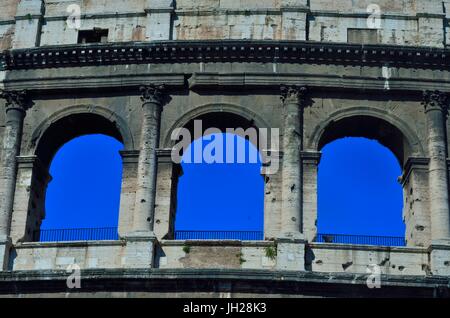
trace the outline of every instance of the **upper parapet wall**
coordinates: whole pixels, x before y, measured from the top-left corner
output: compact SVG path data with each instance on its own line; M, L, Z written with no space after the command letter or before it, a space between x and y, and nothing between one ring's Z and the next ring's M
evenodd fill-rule
M79 31L101 30L102 41L116 42L167 40L245 39L266 40L306 40L324 42L386 44L420 46L443 47L450 43L448 21L450 17L450 0L341 0L335 1L323 0L67 0L3 0L0 16L0 49L19 48L54 45L75 44L80 41Z
M144 12L144 10L148 1L144 0L45 0L45 17L54 17L67 16L67 7L74 4L79 6L82 14L90 15L94 14L117 13L131 13Z
M2 0L0 14L0 21L9 20L14 20L14 18L16 14L17 6L20 1L21 0Z

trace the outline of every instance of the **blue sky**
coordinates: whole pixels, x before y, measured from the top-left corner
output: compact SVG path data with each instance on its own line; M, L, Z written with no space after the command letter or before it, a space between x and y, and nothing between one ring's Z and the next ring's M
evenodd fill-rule
M401 172L399 165L392 153L377 142L362 138L344 138L331 143L324 147L318 174L318 227L320 233L333 233L404 236L404 229L402 218L402 189L396 181ZM124 146L113 138L102 135L90 135L76 138L63 146L56 154L50 168L50 172L54 179L49 184L46 200L46 218L41 225L43 229L117 226L121 183L121 159L118 151ZM260 173L260 163L244 164L210 164L182 163L184 175L179 179L176 229L183 230L263 230L264 183Z
M322 150L322 156L318 172L318 228L321 233L356 234L391 236L404 236L405 228L402 218L402 187L397 181L397 177L401 175L401 168L396 158L391 151L381 145L377 141L352 137L337 140L326 145Z

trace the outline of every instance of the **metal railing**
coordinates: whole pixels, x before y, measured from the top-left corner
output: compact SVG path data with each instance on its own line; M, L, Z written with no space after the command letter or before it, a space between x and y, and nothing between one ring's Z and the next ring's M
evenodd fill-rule
M76 241L83 241L106 240L117 240L119 239L117 227L107 227L103 228L85 228L63 229L47 229L43 230L35 231L33 235L34 241L43 242L53 242Z
M264 235L263 231L187 231L181 230L179 231L175 231L175 240L264 240Z
M404 237L384 236L379 236L357 235L335 234L318 234L314 242L332 243L351 244L369 245L382 246L406 246L406 242Z

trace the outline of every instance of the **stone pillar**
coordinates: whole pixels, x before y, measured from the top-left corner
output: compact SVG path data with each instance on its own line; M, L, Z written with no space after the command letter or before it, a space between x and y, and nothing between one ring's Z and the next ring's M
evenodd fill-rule
M45 201L47 186L51 179L48 169L42 164L37 156L33 155L29 156L17 156L17 169L16 186L14 196L13 211L11 222L10 236L13 244L15 244L19 241L26 242L37 240L39 237L37 232L40 228L42 221L45 217Z
M431 231L429 207L430 204L429 199L428 173L429 159L420 157L409 157L406 162L403 169L403 174L399 180L403 189L403 219L406 226L406 235L405 235L407 246L422 247L428 247L431 243Z
M172 149L157 149L158 163L156 196L155 219L154 231L158 240L163 239L174 239L174 230L175 216L177 204L177 191L179 178L182 174L182 166L172 161L171 155Z
M17 168L17 161L16 157L19 155L22 135L23 123L26 111L31 105L27 97L27 91L0 91L0 97L6 100L5 106L6 110L6 118L1 162L0 189L0 250L3 254L0 254L0 264L3 270L7 264L7 260L9 251L8 245L10 240L9 235L11 223L11 217L14 199L14 193L16 184Z
M290 86L286 87L282 86L282 100L284 108L283 121L283 130L282 145L283 149L282 170L282 235L285 237L299 239L303 238L302 229L302 209L301 205L302 185L302 172L300 154L302 148L303 120L303 110L304 96L306 92L306 87Z
M448 97L446 93L435 91L425 91L423 97L423 104L425 108L426 119L428 135L429 175L429 191L432 241L446 241L450 239L449 195L448 194L448 175L446 157L447 159L446 138L446 131L445 126L448 103Z
M282 173L280 167L280 162L282 159L282 155L277 144L274 149L269 150L265 149L261 150L264 159L261 173L264 178L264 236L266 240L272 240L282 236L281 218L282 212L281 208L282 198Z
M126 237L133 229L133 223L134 207L136 198L137 176L136 177L139 157L139 151L133 150L121 150L120 154L122 158L122 178L120 200L118 233L120 237Z
M317 234L317 181L318 167L321 156L321 152L315 151L303 151L301 154L303 170L303 213L302 217L303 223L303 231L306 241L311 242L314 240Z
M164 86L147 85L140 88L142 94L141 99L143 102L143 117L142 122L139 154L137 176L137 185L133 223L132 236L154 237L153 228L155 203L156 183L156 165L157 163L156 150L158 148L161 113L165 100L165 96L163 92Z

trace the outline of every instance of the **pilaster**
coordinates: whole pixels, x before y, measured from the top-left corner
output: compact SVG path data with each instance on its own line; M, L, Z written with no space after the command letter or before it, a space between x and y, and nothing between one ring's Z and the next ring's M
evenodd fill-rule
M302 169L301 165L300 152L302 148L303 128L303 110L306 91L306 87L298 86L281 86L281 98L283 105L283 130L282 145L283 149L282 172L282 232L283 237L296 238L296 239L303 238L302 227Z

